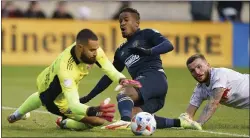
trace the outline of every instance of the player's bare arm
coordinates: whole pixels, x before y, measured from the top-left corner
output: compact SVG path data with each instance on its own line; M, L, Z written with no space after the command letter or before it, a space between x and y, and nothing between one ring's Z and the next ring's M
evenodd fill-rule
M195 106L191 104L190 103L187 109L186 108L186 112L189 116L191 120L192 118L192 121L195 114L199 107Z
M208 101L208 102L203 111L201 115L200 116L199 120L197 122L201 124L202 125L206 123L212 116L216 110L218 106L224 91L225 91L225 88L216 88L214 89L213 90L212 95Z

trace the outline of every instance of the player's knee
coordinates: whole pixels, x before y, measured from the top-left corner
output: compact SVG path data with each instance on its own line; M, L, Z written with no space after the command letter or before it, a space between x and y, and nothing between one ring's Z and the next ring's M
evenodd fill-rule
M163 108L164 107L164 103L158 105L159 110Z
M165 101L166 100L160 100L159 107L159 109L162 109L164 107Z
M130 97L133 101L137 101L139 98L137 91L136 92L135 88L131 87L127 87L129 88L126 88L121 92L117 95L117 100L118 100L124 97Z
M116 97L117 101L119 102L121 100L126 100L124 99L129 100L133 100L130 98L131 97L124 93L118 93Z
M119 93L116 98L118 102L121 101L126 100L130 100L134 102L134 99L130 98L133 96L121 93Z

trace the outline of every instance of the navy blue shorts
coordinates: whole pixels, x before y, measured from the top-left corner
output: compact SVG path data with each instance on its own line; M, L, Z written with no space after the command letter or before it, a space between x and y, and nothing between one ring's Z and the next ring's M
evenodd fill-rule
M151 69L142 73L134 79L138 81L142 84L142 87L138 89L137 89L140 99L139 101L135 103L135 106L140 107L143 111L151 113L154 113L161 109L164 105L167 92L168 88L167 78L162 68L159 70Z

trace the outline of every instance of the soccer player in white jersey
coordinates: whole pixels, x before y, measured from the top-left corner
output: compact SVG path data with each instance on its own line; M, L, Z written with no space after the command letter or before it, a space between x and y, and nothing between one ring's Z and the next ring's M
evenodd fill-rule
M204 100L208 100L207 104L204 109L197 121L201 126L205 124L212 116L215 112L219 104L221 104L230 107L241 109L249 109L249 74L242 74L233 70L226 68L215 68L211 67L202 54L195 54L188 58L186 63L187 67L194 78L198 83L195 88L190 100L190 104L186 110L186 113L180 114L191 119L193 118L197 110L200 106Z

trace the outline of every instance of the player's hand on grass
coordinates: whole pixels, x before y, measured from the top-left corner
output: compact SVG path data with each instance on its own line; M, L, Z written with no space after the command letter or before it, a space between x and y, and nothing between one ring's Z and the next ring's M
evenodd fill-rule
M114 118L115 110L115 104L112 104L103 102L99 105L101 106L91 107L90 106L88 110L87 111L87 115L90 116L96 116L104 119L110 122L112 122L113 118Z
M184 128L189 128L193 129L202 130L202 125L199 123L193 120L192 119L189 115L188 113L182 113L182 115L181 113L179 117L181 120L185 120L184 123Z
M190 117L188 113L182 113L181 112L180 117L186 118L192 120L192 118Z
M150 49L146 49L142 47L132 47L128 49L131 50L129 51L135 54L137 54L143 56L150 56L152 54L152 50Z
M124 78L122 78L121 80L120 78L119 84L115 89L115 91L120 91L122 89L126 87L130 87L141 88L142 86L140 82L135 80L128 79Z

